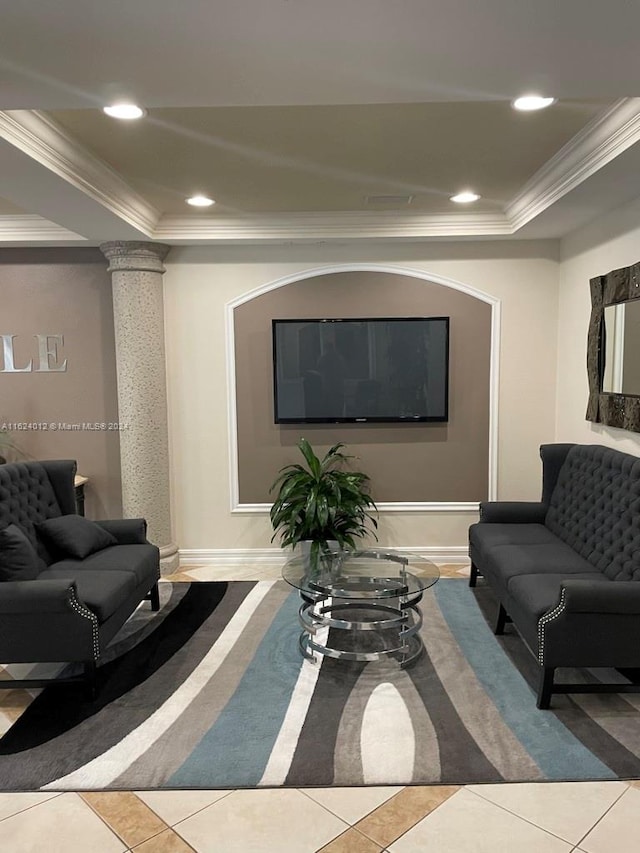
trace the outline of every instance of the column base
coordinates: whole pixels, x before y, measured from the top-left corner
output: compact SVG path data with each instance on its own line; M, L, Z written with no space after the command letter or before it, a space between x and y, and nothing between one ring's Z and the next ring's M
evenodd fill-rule
M160 564L161 576L166 576L172 574L178 570L179 566L179 559L178 546L173 543L160 547Z

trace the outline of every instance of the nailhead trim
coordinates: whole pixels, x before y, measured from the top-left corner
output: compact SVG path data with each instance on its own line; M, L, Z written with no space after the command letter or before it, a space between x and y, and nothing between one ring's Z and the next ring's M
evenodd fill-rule
M538 623L538 660L541 665L544 665L544 642L545 638L544 631L547 624L560 616L564 611L566 604L566 589L563 587L561 591L561 595L559 603L553 610L541 617Z
M69 603L72 609L81 616L90 620L92 624L92 632L94 660L98 660L100 653L98 622L96 615L81 603L77 596L77 591L74 584L69 589Z

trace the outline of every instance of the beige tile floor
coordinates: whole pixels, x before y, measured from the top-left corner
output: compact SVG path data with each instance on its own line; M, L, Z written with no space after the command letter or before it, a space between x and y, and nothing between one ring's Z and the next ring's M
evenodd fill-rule
M91 792L0 794L0 853L194 853L423 853L637 853L640 847L640 781L625 782L502 784L458 786L186 791ZM172 580L257 579L279 576L279 567L267 565L241 571L239 567L190 567L173 576ZM6 729L32 698L25 691L15 690L0 698L0 729ZM442 574L456 577L468 572L463 566L441 566Z

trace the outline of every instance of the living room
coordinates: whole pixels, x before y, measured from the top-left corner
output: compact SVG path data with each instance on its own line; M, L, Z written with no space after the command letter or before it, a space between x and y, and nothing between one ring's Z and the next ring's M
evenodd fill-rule
M12 83L4 100L0 224L0 286L3 296L3 337L11 336L12 371L3 348L0 415L23 457L76 459L83 475L88 518L120 518L137 485L160 535L165 578L258 580L278 572L283 558L270 524L268 487L281 466L298 460L296 445L302 434L321 450L340 440L372 476L372 492L379 505L378 546L419 553L461 578L468 566L468 528L477 518L480 500L538 501L541 488L540 444L552 442L599 444L640 457L640 433L588 422L587 337L591 311L590 279L639 261L640 193L634 163L637 104L621 69L618 79L578 81L563 68L555 68L559 104L566 114L587 110L557 137L565 145L592 122L590 173L582 183L575 177L588 159L582 148L574 157L572 189L558 199L547 186L548 200L526 224L501 233L494 221L453 222L445 205L438 226L421 210L365 210L356 222L344 209L288 218L275 208L258 222L248 209L233 220L232 204L225 204L222 225L214 217L172 227L170 217L145 232L114 210L113 189L108 206L63 177L17 143L16 127L29 128L25 112L49 110L69 133L75 119L62 113L99 112L83 95L46 97L13 58ZM598 853L637 830L633 784L617 781L481 786L427 786L327 787L314 792L288 789L244 790L157 791L27 792L0 794L0 813L11 852L31 849L48 832L54 849L84 849L59 824L84 826L96 849L159 851L252 849L410 851L438 836L458 850L493 849L516 836L522 849L577 850ZM273 317L376 317L421 315L451 316L450 415L448 424L274 424L272 406L270 326ZM127 288L101 247L120 240L124 254L141 241L165 248L147 286L159 298L149 324L142 308L133 320L162 392L137 407L136 429L160 425L165 441L131 449L121 394L129 359L119 322L132 312L112 295ZM210 104L200 92L181 102L175 92L146 105L158 128L171 118L161 110ZM107 127L102 118L79 127L76 155ZM16 424L117 424L113 429L22 429ZM298 811L313 829L303 849L297 829L285 831ZM140 374L130 396L144 400L149 376ZM506 115L515 92L503 87L499 102ZM332 77L319 99L340 97ZM470 815L486 828L481 848ZM576 827L562 824L581 801ZM243 837L241 810L255 814ZM227 847L212 828L215 821L226 828ZM5 729L14 717L0 704ZM523 45L528 38L524 20L518 20ZM122 200L130 198L122 169ZM453 476L447 452L460 463ZM114 163L121 141L114 130Z

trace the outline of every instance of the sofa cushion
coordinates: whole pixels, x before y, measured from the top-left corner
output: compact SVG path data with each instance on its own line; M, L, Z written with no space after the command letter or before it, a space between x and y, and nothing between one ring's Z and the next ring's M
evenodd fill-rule
M550 572L544 575L540 574L523 575L512 578L509 584L509 591L503 602L505 608L513 620L520 634L534 654L538 655L538 624L541 617L557 606L560 600L562 580L566 579L566 574ZM570 574L571 579L581 579L606 584L612 583L598 571L582 573Z
M568 578L565 574L557 572L544 575L535 574L525 575L512 578L509 584L509 600L528 612L537 624L540 617L557 606L560 600L562 582ZM587 572L570 574L571 580L588 580L592 582L608 584L613 583L598 572Z
M48 546L55 549L59 553L66 556L82 559L95 552L118 543L113 535L97 524L79 515L70 514L47 520L36 525L37 533L42 536Z
M136 545L117 545L91 554L83 560L64 559L52 564L50 568L59 571L63 571L74 576L88 570L110 572L127 572L133 576L137 585L149 582L149 588L158 577L158 548L152 544Z
M556 543L558 539L545 525L536 523L492 523L480 522L469 526L469 540L481 553L490 552L496 546L516 543L520 545L530 545Z
M575 445L569 451L559 472L545 521L550 530L610 579L625 580L640 580L640 458L598 445Z
M87 607L95 613L100 623L105 622L129 597L137 587L135 577L132 573L123 571L98 571L85 568L84 563L75 562L75 572L68 566L60 568L60 563L47 568L40 574L39 579L69 579L75 582L79 598Z
M18 525L37 550L40 557L49 562L49 556L45 548L36 535L35 524L47 519L60 516L62 511L54 490L44 466L38 462L17 462L0 466L0 525L14 523Z
M16 524L9 524L0 530L0 581L34 580L46 566L37 553L34 547L23 531Z
M548 542L532 543L521 543L516 540L511 544L497 545L484 553L481 569L483 575L494 578L502 589L507 590L513 578L523 575L537 574L541 576L560 573L569 576L579 573L587 573L600 574L595 567L560 540L554 538Z

